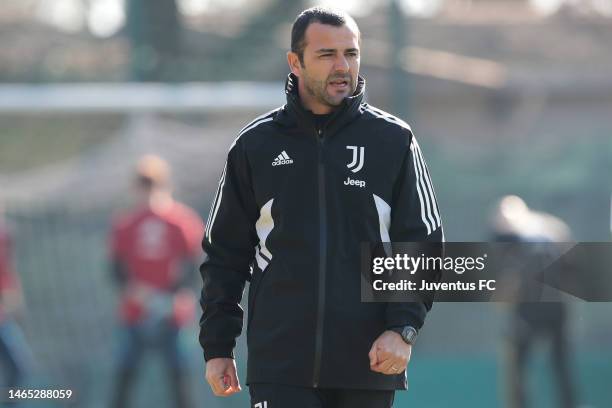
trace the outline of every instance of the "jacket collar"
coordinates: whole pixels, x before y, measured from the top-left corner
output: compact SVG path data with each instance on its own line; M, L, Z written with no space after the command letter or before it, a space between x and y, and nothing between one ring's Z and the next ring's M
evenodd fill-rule
M283 107L282 114L277 117L277 121L288 126L297 126L309 129L314 129L314 124L309 112L303 106L299 97L298 90L298 78L291 72L287 78L285 85L285 90L287 101L286 105ZM365 79L359 75L357 87L353 95L344 99L341 104L331 117L326 127L326 134L329 135L336 132L343 127L358 117L361 113L359 108L363 100L365 91Z

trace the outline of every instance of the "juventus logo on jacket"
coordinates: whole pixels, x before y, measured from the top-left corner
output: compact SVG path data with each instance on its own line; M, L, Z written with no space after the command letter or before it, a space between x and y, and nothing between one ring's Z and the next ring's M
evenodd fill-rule
M364 155L365 151L363 146L360 147L356 146L346 146L347 150L352 150L353 154L352 157L352 161L346 166L354 173L356 173L362 169L364 162Z

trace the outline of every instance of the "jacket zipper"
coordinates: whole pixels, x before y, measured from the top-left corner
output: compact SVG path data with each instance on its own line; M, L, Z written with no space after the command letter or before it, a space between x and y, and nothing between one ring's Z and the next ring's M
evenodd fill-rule
M323 160L323 153L324 137L322 129L317 131L318 151L318 193L319 199L319 263L318 292L317 296L318 300L315 339L315 348L313 378L313 385L316 389L319 385L322 354L323 332L325 301L325 292L327 255L326 212L325 175L325 168Z

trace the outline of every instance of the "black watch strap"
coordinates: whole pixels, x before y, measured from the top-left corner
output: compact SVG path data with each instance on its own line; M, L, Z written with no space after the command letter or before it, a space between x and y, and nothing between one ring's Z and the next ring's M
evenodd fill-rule
M389 329L396 332L397 332L407 344L414 345L418 336L418 332L414 327L410 326L401 326L399 327L393 327Z

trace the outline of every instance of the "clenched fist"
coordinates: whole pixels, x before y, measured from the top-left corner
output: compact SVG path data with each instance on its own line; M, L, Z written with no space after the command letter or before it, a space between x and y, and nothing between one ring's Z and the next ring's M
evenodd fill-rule
M369 353L370 364L371 370L380 373L390 375L395 375L403 372L407 367L408 362L410 361L412 346L406 343L398 333L387 330L380 335L374 342Z
M213 358L206 363L206 372L205 377L215 395L225 397L241 391L241 387L238 379L236 366L233 358Z

